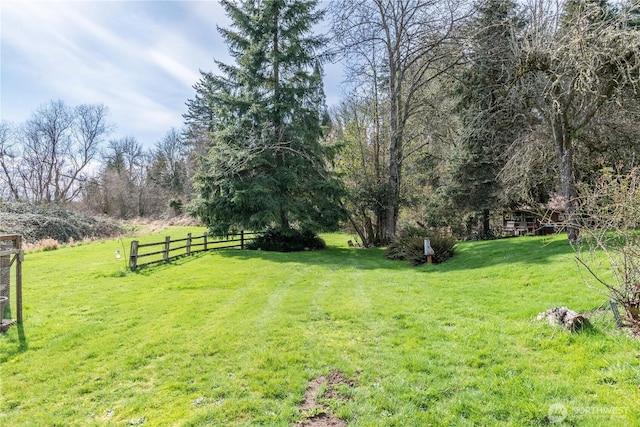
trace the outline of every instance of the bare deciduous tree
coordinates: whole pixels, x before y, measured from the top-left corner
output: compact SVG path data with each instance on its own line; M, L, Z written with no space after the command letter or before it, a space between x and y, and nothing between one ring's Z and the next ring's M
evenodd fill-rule
M611 168L605 168L600 177L593 185L580 185L580 214L581 240L576 246L578 260L600 284L604 286L612 300L623 307L625 311L625 323L640 332L640 235L637 230L640 225L640 169L634 168L625 173L620 173Z
M103 165L97 174L89 180L83 191L83 202L90 211L124 219L136 217L156 217L167 213L169 207L173 207L175 212L181 211L183 203L189 200L190 190L186 168L187 155L181 133L175 129L170 129L162 140L158 141L153 149L146 152L137 140L130 136L110 140L100 155Z
M402 173L407 154L407 143L419 137L411 134L410 122L412 118L419 117L424 113L425 103L419 99L419 95L425 92L429 85L456 65L462 56L451 45L458 24L468 16L467 2L452 0L334 0L332 4L333 28L339 49L344 52L356 69L367 70L372 88L384 90L384 104L379 104L387 121L388 129L388 167L385 224L385 240L389 241L395 235L401 201Z
M103 137L109 133L111 127L107 122L108 109L103 105L81 105L74 108L68 106L61 101L51 101L38 109L14 134L14 141L10 143L6 133L6 124L2 144L2 156L0 156L0 166L3 181L7 186L10 197L17 200L22 199L36 203L65 202L71 201L79 194L89 166L96 158L98 149Z
M149 170L149 180L168 192L173 197L180 197L184 196L189 187L186 166L186 152L185 143L181 134L177 129L171 128L162 139L157 142L151 154L151 164Z
M364 99L357 97L343 101L332 113L332 131L329 137L337 141L342 148L335 161L334 167L340 176L349 195L343 203L351 225L365 247L382 245L385 236L381 234L384 229L386 182L385 166L387 155L387 147L382 142L381 123L377 108L377 102L375 97Z
M122 218L127 218L143 215L145 210L142 200L145 196L143 185L145 177L146 162L142 147L134 137L125 137L109 141L107 150L102 155L105 165L101 172L105 206L107 206L110 214Z
M12 130L10 124L4 121L0 123L0 166L1 170L0 177L0 196L9 199L19 200L20 196L16 182L19 178L19 172L15 166L18 163L16 159L17 152L12 141Z
M560 176L560 185L569 218L567 226L569 241L576 241L579 234L576 213L575 145L579 136L607 104L618 98L624 88L638 85L640 62L640 32L630 27L626 16L612 10L598 2L584 1L563 2L558 8L554 3L541 0L533 0L528 4L529 28L522 42L516 47L520 63L519 80L519 91L529 99L532 115L539 118L547 129L555 148L556 159Z

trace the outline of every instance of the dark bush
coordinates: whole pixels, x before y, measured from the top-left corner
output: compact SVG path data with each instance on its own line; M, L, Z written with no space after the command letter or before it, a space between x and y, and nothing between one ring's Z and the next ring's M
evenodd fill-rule
M493 230L488 230L487 232L481 231L477 231L470 234L465 240L474 241L494 240L498 238Z
M184 204L181 199L178 198L174 198L169 201L169 206L173 211L175 215L181 215L183 212L184 208Z
M456 240L453 236L440 232L428 230L424 228L416 227L407 227L401 231L385 252L386 257L393 260L407 260L413 265L419 265L426 262L426 258L424 254L424 238L430 239L430 245L434 251L433 263L441 263L453 256L455 250Z
M307 230L285 229L269 229L263 234L256 238L254 241L247 245L248 249L271 251L284 252L291 252L307 250L313 250L324 249L326 246L325 242L313 232Z

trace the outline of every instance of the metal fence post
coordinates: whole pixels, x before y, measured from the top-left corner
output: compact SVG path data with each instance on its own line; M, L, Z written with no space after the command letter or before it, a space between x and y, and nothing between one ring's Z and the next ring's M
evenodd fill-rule
M623 325L622 319L619 312L616 302L612 300L609 301L610 307L613 313L616 323L618 327L622 327Z

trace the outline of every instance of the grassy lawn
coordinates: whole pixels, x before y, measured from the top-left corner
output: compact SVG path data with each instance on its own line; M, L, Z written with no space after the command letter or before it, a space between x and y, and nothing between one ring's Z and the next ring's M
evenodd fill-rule
M115 250L128 251L129 240L99 242L27 254L24 265L24 323L0 337L0 425L63 426L209 426L246 425L291 426L306 419L300 407L310 380L337 370L356 384L341 391L349 399L325 398L324 403L351 426L476 425L546 425L565 419L556 425L640 425L640 342L615 329L610 311L593 314L594 331L573 335L535 320L536 314L559 304L580 311L593 311L607 300L605 295L584 285L565 237L513 239L460 244L457 255L444 265L417 267L383 259L382 251L347 248L348 235L327 235L328 251L288 254L231 250L203 253L133 272L126 271L126 259L115 260ZM147 237L143 241L160 240L165 236L201 235L202 229L173 228Z

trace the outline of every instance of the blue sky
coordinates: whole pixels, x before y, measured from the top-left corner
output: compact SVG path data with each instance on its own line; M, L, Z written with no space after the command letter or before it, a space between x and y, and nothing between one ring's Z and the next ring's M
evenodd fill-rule
M183 127L182 114L186 111L185 102L194 96L193 86L199 79L199 70L215 71L214 58L230 63L226 46L215 28L229 26L228 19L217 1L164 1L106 0L68 1L0 0L0 119L17 124L25 121L41 104L60 99L70 106L85 103L102 103L110 108L109 120L117 127L109 138L133 136L145 147L150 147L164 136L169 129ZM339 102L341 75L340 66L328 64L325 69L325 88L330 106Z

